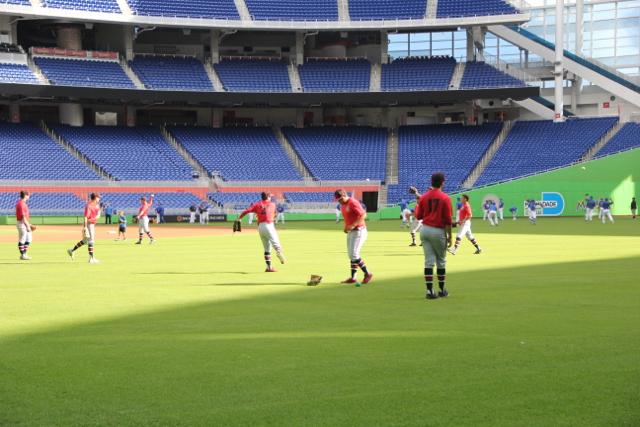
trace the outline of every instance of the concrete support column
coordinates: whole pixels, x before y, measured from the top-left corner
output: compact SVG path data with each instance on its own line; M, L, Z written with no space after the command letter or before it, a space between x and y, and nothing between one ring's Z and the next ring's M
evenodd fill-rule
M134 56L134 31L133 27L124 26L122 27L123 35L123 41L124 55L126 60L129 61L133 60Z
M199 108L197 111L197 125L200 126L211 126L212 124L212 109L210 108Z
M214 128L219 128L223 127L223 109L219 108L213 108L212 111L212 115L211 126Z
M381 31L381 64L388 64L389 60L388 50L389 42L388 37L388 33L386 30L382 30L384 31Z
M13 19L14 21L16 17L5 15L0 16L0 42L10 43L12 44L17 43L17 22L10 23Z
M57 47L65 49L76 50L82 50L82 28L77 25L61 25L56 28Z
M84 122L83 112L82 105L69 103L65 103L59 105L59 119L61 124L65 124L73 126L79 127L83 126Z
M556 0L556 23L555 46L555 55L554 70L555 82L554 99L555 107L554 122L564 122L563 112L564 108L563 99L563 82L564 78L563 73L563 52L564 18L564 0Z
M473 61L475 57L474 41L473 36L473 32L471 28L467 28L466 33L466 55L467 61Z
M20 106L17 104L10 104L9 107L9 121L12 123L19 123L21 122L20 111Z
M220 62L220 30L210 30L210 45L211 61L214 65Z
M471 31L473 35L473 43L477 52L474 58L479 61L484 61L484 54L485 40L486 30L481 27L472 27Z
M303 32L296 32L295 51L295 64L300 65L304 64L304 54L305 36Z
M125 107L125 122L127 127L135 127L137 123L137 119L136 115L137 111L135 107L128 105L126 106Z
M576 0L576 33L575 37L576 39L575 50L576 54L581 55L583 50L583 46L584 10L584 0ZM582 84L582 77L576 76L573 82L572 91L572 111L575 115L577 111L577 107L580 103Z

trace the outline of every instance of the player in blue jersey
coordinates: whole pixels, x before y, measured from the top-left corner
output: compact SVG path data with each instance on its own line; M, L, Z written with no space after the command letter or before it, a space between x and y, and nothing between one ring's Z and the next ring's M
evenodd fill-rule
M512 219L515 221L517 218L517 210L518 210L516 206L514 204L509 210L512 215Z
M609 198L605 198L602 203L601 207L602 215L602 223L605 224L607 218L611 223L615 223L611 213L611 205L613 205L613 201L608 199Z
M488 218L489 222L491 226L497 226L498 224L498 218L497 213L498 209L497 205L495 201L489 201L488 204L488 211L489 209Z
M498 216L500 221L504 221L504 208L505 206L504 201L501 197L499 200L498 207Z
M589 197L589 198L585 203L585 221L592 221L593 216L593 212L596 206L596 201L592 198L594 197Z
M538 224L537 223L537 209L535 200L531 199L529 199L527 204L529 217L530 222L534 225Z

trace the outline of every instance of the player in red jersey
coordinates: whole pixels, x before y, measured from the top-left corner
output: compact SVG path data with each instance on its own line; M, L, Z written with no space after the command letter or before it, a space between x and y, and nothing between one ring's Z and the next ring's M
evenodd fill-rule
M340 203L341 211L344 221L344 231L347 235L347 245L351 271L350 277L341 283L352 284L357 282L355 278L358 267L363 271L364 275L363 284L371 282L373 275L368 270L360 255L361 250L367 238L368 234L365 221L366 217L366 212L361 205L359 201L352 197L349 197L345 190L339 189L334 192L335 199Z
M255 203L241 213L237 221L239 221L246 215L252 213L256 215L258 224L258 230L264 249L264 257L266 265L266 272L276 272L271 263L271 248L275 249L278 258L283 265L286 260L282 252L282 249L277 232L274 225L274 221L276 216L276 205L271 200L272 195L267 192L261 192L261 201Z
M27 253L30 244L32 240L32 227L30 223L30 215L27 203L30 197L29 191L24 190L20 192L20 199L16 205L16 212L17 228L19 237L18 246L21 260L30 260L31 258Z
M466 194L462 196L462 206L459 212L459 218L458 223L459 227L454 246L453 248L448 249L449 253L455 255L463 236L466 236L471 243L475 246L476 250L474 254L480 254L482 251L475 238L471 230L471 225L472 211L469 202L469 198Z
M145 196L140 198L141 203L138 212L137 217L139 228L139 240L134 244L141 244L143 239L144 233L146 233L150 240L150 244L153 244L155 240L150 230L149 225L149 220L148 213L154 201L154 196L152 193L148 202Z
M88 244L89 263L94 264L99 263L99 261L94 255L95 231L95 225L100 216L100 195L96 193L91 193L89 203L85 206L82 236L83 238L71 249L67 250L68 255L74 260L74 252L85 244Z
M421 196L416 206L415 217L422 221L421 238L425 259L424 274L427 290L426 299L432 299L449 296L445 288L446 268L446 249L451 246L452 207L450 197L442 191L445 180L444 173L434 173L431 178L431 189ZM437 264L437 273L440 291L437 295L433 290L433 266Z

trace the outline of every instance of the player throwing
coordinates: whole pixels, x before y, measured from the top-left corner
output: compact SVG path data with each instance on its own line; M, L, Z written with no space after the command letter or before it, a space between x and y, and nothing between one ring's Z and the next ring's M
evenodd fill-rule
M446 249L451 246L452 240L451 230L452 222L452 207L450 197L442 191L446 176L442 173L434 173L431 178L431 189L421 196L416 207L416 218L422 221L421 238L425 260L424 267L424 276L427 290L426 298L431 300L450 295L445 287L446 273ZM437 274L440 291L437 295L433 290L433 273L434 265L437 265Z
M337 189L334 194L335 199L340 203L342 215L344 219L344 227L343 231L347 234L347 244L348 254L350 261L350 277L342 282L344 284L353 284L357 282L355 276L359 267L364 274L362 284L367 284L372 280L373 274L369 272L365 264L360 255L361 250L367 238L368 234L365 221L366 217L366 212L355 198L348 196L345 190Z
M71 249L67 250L68 255L73 259L75 251L86 244L88 245L89 263L94 264L99 263L99 261L94 255L95 231L95 225L100 216L100 195L96 193L90 193L90 200L85 207L82 234L82 239Z
M272 266L271 257L271 248L275 249L276 255L283 265L286 260L282 252L282 249L277 232L274 225L274 221L276 216L276 206L271 200L272 194L267 192L261 192L261 201L253 204L242 212L236 221L240 221L246 214L256 214L258 225L258 230L264 249L264 259L266 264L266 268L265 272L277 272Z
M30 215L27 203L30 197L29 191L24 190L20 192L20 198L16 205L16 216L18 235L18 247L20 254L20 260L29 260L32 258L27 254L32 238L32 230L36 228L30 224Z
M453 248L448 249L448 252L455 255L463 236L466 236L469 241L475 246L476 250L473 254L480 254L482 250L473 235L471 229L471 225L472 211L469 202L469 198L466 194L462 196L462 206L460 210L460 218L458 222L459 227L454 246Z
M139 208L137 216L139 232L139 240L134 244L142 244L144 234L146 233L150 240L150 244L153 244L155 240L150 230L148 213L154 201L154 196L152 193L148 202L145 196L140 198L141 204Z

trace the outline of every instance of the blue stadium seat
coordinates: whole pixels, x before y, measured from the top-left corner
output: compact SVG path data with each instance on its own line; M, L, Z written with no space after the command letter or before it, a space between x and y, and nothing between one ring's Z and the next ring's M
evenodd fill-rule
M400 3L396 0L349 0L349 12L352 20L384 20L407 19L424 19L426 12L427 0L405 0Z
M305 21L321 21L338 20L338 8L336 0L315 0L311 2L304 0L245 0L248 9L254 20L282 20Z
M477 186L498 182L547 170L568 165L578 160L617 122L617 118L594 118L592 119L571 119L561 123L554 123L550 121L520 121L515 124L504 142L484 171L476 183Z
M226 128L220 129L189 127L173 127L169 130L183 146L192 155L211 173L218 173L224 180L231 181L299 181L301 177L270 128Z
M341 127L337 128L323 127L302 129L288 128L283 129L284 134L314 177L320 180L384 180L386 168L387 134L386 129L366 127Z
M381 87L383 91L436 90L444 90L448 89L456 64L455 58L449 57L413 58L406 58L398 59L389 64L382 64Z
M4 3L7 4L20 5L31 6L30 0L0 0L0 4Z
M154 203L149 213L154 215L156 207L160 204L165 208L165 213L169 213L172 211L178 213L187 213L189 208L193 204L199 205L202 201L198 197L191 193L187 192L163 192L156 193ZM140 198L144 196L149 198L150 194L121 192L103 192L101 202L109 205L117 211L122 210L129 214L137 213L138 208L140 205Z
M619 152L640 147L640 123L627 123L618 131L596 156L596 157L600 157Z
M52 84L56 85L73 86L124 88L134 89L136 87L126 74L119 63L114 61L76 59L41 57L34 57L35 62Z
M110 13L121 13L121 11L116 0L42 0L43 7L66 9L88 11Z
M252 204L260 200L261 200L259 193L247 192L219 192L217 193L208 193L208 198L221 207L228 209L243 210Z
M335 204L334 193L333 191L329 192L286 192L284 195L286 200L293 203L331 203Z
M204 91L212 91L214 90L211 82L202 63L198 59L191 57L184 58L164 56L136 56L133 61L128 62L131 67L148 89L165 90Z
M61 146L55 142L39 128L32 124L16 124L0 123L0 168L0 179L5 180L68 180L72 181L85 180L100 180L99 176L70 154Z
M235 59L231 60L226 60L214 65L214 67L226 91L245 92L291 92L291 86L287 66L284 62L277 60L247 59Z
M438 0L436 18L451 18L477 16L484 16L510 14L516 14L520 12L505 1L501 0L484 0L472 1L450 0Z
M32 192L28 204L31 215L66 215L70 214L81 215L85 204L80 198L71 193L58 193ZM0 195L0 214L5 215L11 215L15 214L15 206L19 198L18 193L12 193L2 192Z
M431 174L440 171L445 173L446 177L445 190L450 191L457 190L476 165L500 131L502 127L500 123L492 123L479 126L465 126L458 124L423 126L402 126L399 130L398 170L399 174L398 185L389 185L388 198L389 202L395 203L403 199L409 199L408 187L414 185L421 191L428 187Z
M4 82L13 83L38 84L39 82L34 74L31 70L27 65L20 64L4 63L0 63L0 81Z
M305 92L356 92L369 91L371 70L371 64L365 59L343 59L337 60L321 59L307 61L305 64L298 66L301 83Z
M68 126L56 126L52 129L64 139L118 180L147 181L192 181L192 168L166 141L157 128L147 127L127 128L103 126L72 127Z
M194 18L225 19L231 19L236 20L240 19L234 0L173 0L169 1L165 0L127 0L133 12L138 15L177 17Z
M460 85L460 89L492 88L515 87L523 87L527 85L524 82L509 75L499 70L488 64L479 62L466 62L465 69Z

